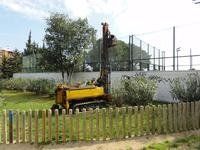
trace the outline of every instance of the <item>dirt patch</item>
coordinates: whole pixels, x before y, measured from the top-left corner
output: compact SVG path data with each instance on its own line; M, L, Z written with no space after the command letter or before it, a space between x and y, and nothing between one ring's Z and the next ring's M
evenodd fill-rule
M169 141L175 140L174 139L186 136L193 135L200 135L200 130L196 130L196 131L183 132L179 133L163 135L151 135L139 137L135 137L135 138L117 141L118 140L108 141L104 141L88 143L84 142L72 143L62 144L56 145L58 144L41 145L39 146L27 144L8 144L10 145L1 144L0 147L1 150L39 150L37 149L44 150L137 150L141 149L145 146L150 145L148 144L155 143L164 141L168 140Z

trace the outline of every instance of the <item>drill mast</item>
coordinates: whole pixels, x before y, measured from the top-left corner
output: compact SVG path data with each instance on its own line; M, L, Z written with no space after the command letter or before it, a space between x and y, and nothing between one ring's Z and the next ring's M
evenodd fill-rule
M110 94L111 78L110 79L111 73L111 68L109 58L109 48L114 46L116 45L116 41L115 36L110 34L110 32L108 28L108 24L106 23L102 23L103 39L103 47L101 53L101 62L100 77L103 82L104 90L104 91L106 94Z

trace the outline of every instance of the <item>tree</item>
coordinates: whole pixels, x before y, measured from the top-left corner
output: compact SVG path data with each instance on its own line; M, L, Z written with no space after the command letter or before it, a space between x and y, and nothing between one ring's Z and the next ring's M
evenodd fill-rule
M129 70L130 66L128 65L132 62L129 62L129 48L128 44L123 41L119 40L118 40L116 46L109 49L109 56L111 64L112 70ZM95 70L97 71L99 67L100 57L100 49L102 44L101 39L97 40L97 41L92 50L88 52L86 59L89 64L91 64L94 69ZM147 65L144 64L150 64L150 61L147 59L151 57L144 51L145 50L140 51L140 48L136 46L134 46L133 53L133 62L132 60L133 65L133 69L136 70L136 66L138 66L139 65L141 61L139 59L141 54L143 60L142 61L141 69L147 68Z
M21 71L22 67L22 54L16 49L17 50L13 51L12 56L7 57L3 57L2 62L1 69L2 75L1 73L0 78L9 78L13 76L13 73L16 73Z
M26 48L24 50L23 54L24 56L31 55L38 53L38 52L40 49L38 45L34 40L32 43L31 36L31 30L29 33L28 39L26 44Z
M67 72L68 82L70 82L71 76L74 71L76 65L79 61L81 57L83 50L91 46L92 42L95 38L95 34L96 32L93 27L91 27L88 23L87 19L78 19L74 20L63 14L62 14L57 13L53 14L48 18L46 20L47 25L45 37L46 47L41 54L41 63L44 64L45 69L61 71L62 75L63 83L64 81L64 74L65 70Z

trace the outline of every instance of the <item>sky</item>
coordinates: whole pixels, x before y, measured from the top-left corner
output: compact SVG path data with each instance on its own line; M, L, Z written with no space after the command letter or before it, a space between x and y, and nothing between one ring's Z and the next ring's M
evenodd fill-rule
M176 48L181 47L180 55L189 55L190 47L192 50L192 54L200 54L200 5L195 5L192 0L117 0L19 0L0 0L0 47L13 49L18 48L21 52L25 48L25 44L28 38L29 31L31 30L32 34L32 39L41 45L45 32L46 24L45 19L49 16L51 12L58 12L67 14L72 18L88 18L89 23L97 30L97 37L101 37L101 22L108 22L112 34L116 35L117 38L128 42L128 35L135 35L144 41L166 53L165 56L172 56L172 27L176 26Z

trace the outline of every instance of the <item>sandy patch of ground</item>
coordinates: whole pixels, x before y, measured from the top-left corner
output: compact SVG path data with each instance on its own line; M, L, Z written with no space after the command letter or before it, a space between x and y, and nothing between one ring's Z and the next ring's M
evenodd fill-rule
M56 145L58 144L40 145L41 146L26 144L7 144L9 145L1 144L0 146L0 150L47 150L138 150L143 148L143 147L152 143L162 142L163 141L167 141L165 140L171 141L177 138L192 135L200 135L200 130L195 130L197 131L192 131L179 133L164 135L151 135L139 137L135 137L135 138L117 141L117 140L102 142L104 141L96 142L87 142L89 143L84 142L72 143L62 144Z

